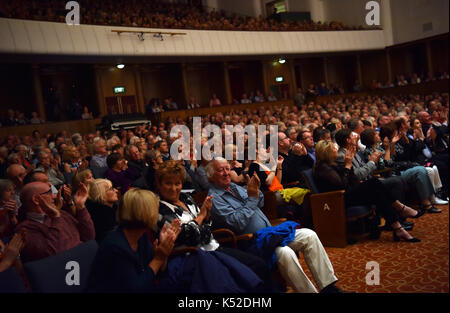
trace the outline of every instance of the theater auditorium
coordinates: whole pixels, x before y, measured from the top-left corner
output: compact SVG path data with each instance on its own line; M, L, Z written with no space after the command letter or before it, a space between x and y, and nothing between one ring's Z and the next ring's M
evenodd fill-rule
M293 298L300 294L440 294L449 292L449 131L448 60L449 4L448 0L244 0L77 0L0 0L0 293L58 293L183 294L170 304L182 308L198 305L209 310L210 300L195 300L195 295L234 294L221 304L275 305L268 296L281 295Z

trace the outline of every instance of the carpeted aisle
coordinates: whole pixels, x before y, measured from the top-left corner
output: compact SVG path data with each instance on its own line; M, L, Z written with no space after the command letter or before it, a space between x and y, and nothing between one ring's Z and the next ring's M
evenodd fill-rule
M337 286L345 290L363 293L449 293L449 205L436 206L444 211L439 214L426 214L418 219L408 219L415 222L414 229L410 232L413 236L421 239L421 243L394 242L392 232L383 231L380 238L374 241L366 239L360 241L353 245L349 245L345 248L325 248L334 267L336 275L339 279ZM379 262L380 278L379 285L366 285L366 276L371 269L366 270L366 263L372 261ZM311 276L303 259L301 256L300 261L307 274Z

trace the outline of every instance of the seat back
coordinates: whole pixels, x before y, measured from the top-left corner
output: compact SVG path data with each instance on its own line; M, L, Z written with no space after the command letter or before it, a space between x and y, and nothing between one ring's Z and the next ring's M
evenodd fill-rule
M86 287L90 273L92 264L96 255L98 249L98 245L95 239L81 244L71 249L55 255L36 261L25 263L24 268L33 292L42 293L80 293L84 291Z
M198 192L196 191L191 194L191 195L195 202L199 207L201 207L204 201L208 194L208 191L206 191Z
M0 294L3 293L27 293L28 291L26 287L22 278L16 269L16 268L12 267L2 272L0 272Z
M264 205L262 209L263 212L270 221L279 217L276 192L270 191L265 191L264 193L263 191L264 201Z
M108 168L106 167L92 167L88 168L92 171L92 175L93 175L95 179L104 178L105 178L105 173Z
M319 193L319 191L314 181L313 170L311 169L309 169L302 172L304 180L309 190L311 190L311 193L315 194Z

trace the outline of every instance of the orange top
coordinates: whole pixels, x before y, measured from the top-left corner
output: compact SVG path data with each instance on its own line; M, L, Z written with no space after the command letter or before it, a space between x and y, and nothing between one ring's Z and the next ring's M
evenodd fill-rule
M280 182L279 181L277 177L275 176L271 184L268 189L271 191L274 191L283 190L284 188ZM270 175L271 172L270 171L266 171L264 172L268 175Z

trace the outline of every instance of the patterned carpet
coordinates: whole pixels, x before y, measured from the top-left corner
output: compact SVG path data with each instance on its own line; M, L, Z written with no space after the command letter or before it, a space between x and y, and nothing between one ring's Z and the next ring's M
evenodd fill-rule
M418 219L408 219L415 222L414 229L410 231L411 235L420 239L420 243L394 242L392 232L383 231L380 238L376 240L363 239L353 245L349 245L345 248L325 248L333 265L336 275L339 279L337 286L345 290L361 293L449 293L449 205L438 206L443 212L439 214L426 214ZM373 268L366 270L366 264L370 261L376 261L379 265L379 285L366 285L366 276ZM311 276L303 259L301 256L300 261L308 276Z

